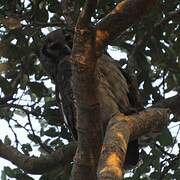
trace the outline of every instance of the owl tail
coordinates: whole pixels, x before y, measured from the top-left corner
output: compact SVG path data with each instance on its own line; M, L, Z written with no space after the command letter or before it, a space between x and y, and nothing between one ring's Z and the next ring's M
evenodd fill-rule
M139 160L139 148L138 139L136 139L134 140L129 142L126 155L124 166L125 169L127 169L131 168L137 164Z

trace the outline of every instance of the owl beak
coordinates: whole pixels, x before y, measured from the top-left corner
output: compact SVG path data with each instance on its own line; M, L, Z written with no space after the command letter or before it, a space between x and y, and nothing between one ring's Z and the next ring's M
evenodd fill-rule
M65 43L65 47L68 53L71 53L71 51L70 47L66 44Z

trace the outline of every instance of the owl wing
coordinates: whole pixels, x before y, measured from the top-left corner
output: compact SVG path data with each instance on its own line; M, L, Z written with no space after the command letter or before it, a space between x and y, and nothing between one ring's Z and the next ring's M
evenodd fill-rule
M117 65L112 58L106 55L103 55L102 57L98 59L97 63L96 72L96 78L97 76L99 82L98 85L98 96L100 100L101 116L101 117L103 124L103 129L106 129L106 127L109 121L112 117L114 115L119 112L126 114L130 113L133 106L130 101L129 96L130 91L129 86L125 77L122 73L121 69L119 69ZM138 139L129 142L126 155L125 162L125 166L127 167L136 165L139 159L139 150Z
M66 56L60 61L58 65L58 69L56 78L56 93L58 97L58 102L64 114L64 120L66 124L72 133L74 138L77 140L76 121L76 112L74 102L72 85L71 81L72 73L71 64L69 60L69 56Z

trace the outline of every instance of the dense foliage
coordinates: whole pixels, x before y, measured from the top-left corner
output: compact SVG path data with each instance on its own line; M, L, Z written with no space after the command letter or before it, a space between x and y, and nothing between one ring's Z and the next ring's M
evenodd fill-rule
M39 52L45 36L48 32L60 27L65 32L69 45L72 46L73 33L73 29L66 24L63 17L65 12L60 1L56 0L1 0L0 5L0 88L0 117L1 121L6 121L14 136L12 140L8 134L2 140L5 144L13 145L27 155L31 154L38 151L42 155L50 152L73 139L67 129L64 125L55 100L54 87L48 79L39 62ZM116 57L125 69L128 60L135 59L134 67L135 67L142 100L145 107L152 105L167 97L167 94L179 93L180 89L180 7L179 0L159 0L152 12L138 23L129 28L119 37L110 44L115 50L123 52L127 54L126 58ZM180 147L178 143L180 138L179 134L180 128L180 112L172 115L168 128L159 137L154 140L149 142L148 148L141 149L141 157L143 161L138 167L127 174L127 180L129 175L133 179L178 179L180 176ZM99 0L96 13L93 18L96 23L113 8L118 1L114 0L105 1ZM5 167L0 178L4 180L9 177L19 179L33 179L19 169L12 169L9 167ZM67 179L70 172L71 165L70 164L59 171L57 169L50 173L42 175L41 179ZM74 4L76 10L73 15L74 20L78 16L80 8L84 1L80 0L76 0ZM27 143L22 143L17 131L22 130L26 137L27 134Z

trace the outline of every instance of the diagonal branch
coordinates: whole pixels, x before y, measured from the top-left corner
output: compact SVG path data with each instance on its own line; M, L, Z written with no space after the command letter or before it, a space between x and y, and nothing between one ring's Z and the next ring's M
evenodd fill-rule
M106 16L96 25L96 35L97 49L101 51L101 49L111 41L121 34L122 32L128 28L133 24L137 22L145 15L150 11L155 4L156 0L125 0L119 3L118 3L116 7Z
M64 167L65 164L68 163L72 162L73 157L75 153L76 147L76 142L72 143L70 143L58 149L52 153L48 155L39 157L31 156L27 156L18 151L17 149L11 146L6 145L1 142L0 143L0 157L1 157L12 162L12 163L28 173L35 174L42 174L46 172L50 171L58 167Z
M116 114L109 122L106 133L103 145L99 162L98 173L98 178L99 180L110 179L123 179L123 165L125 158L128 143L129 139L132 140L137 138L146 133L153 132L159 132L165 127L166 127L169 114L168 109L156 108L149 108L149 109L139 112L139 113L127 116L121 113Z
M180 94L178 94L174 96L166 99L164 99L160 101L154 105L153 106L153 107L168 108L172 111L171 112L180 117L180 108L179 110L180 104Z

